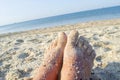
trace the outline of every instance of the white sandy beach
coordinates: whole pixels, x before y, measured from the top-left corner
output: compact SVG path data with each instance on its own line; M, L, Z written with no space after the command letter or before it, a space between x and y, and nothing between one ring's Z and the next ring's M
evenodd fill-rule
M98 80L99 77L102 80L120 80L120 19L116 19L114 20L98 21L85 23L81 23L72 25L67 25L58 27L42 29L37 30L25 31L27 32L22 32L7 34L0 35L0 80L23 80L23 79L32 77L35 75L36 71L35 69L37 69L41 63L45 50L49 45L51 41L55 39L58 33L63 31L68 35L70 31L74 29L78 30L80 35L86 37L88 40L93 46L95 50L97 55L95 60L94 63L93 71L90 73L92 73L92 77L94 77L94 80Z

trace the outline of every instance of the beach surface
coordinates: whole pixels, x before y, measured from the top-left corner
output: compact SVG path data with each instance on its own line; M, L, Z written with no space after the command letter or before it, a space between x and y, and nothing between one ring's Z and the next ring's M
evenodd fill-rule
M70 31L74 29L78 30L80 35L86 37L95 50L96 52L96 57L94 61L94 66L92 72L91 72L93 80L98 80L99 77L102 80L120 80L120 19L113 19L115 20L111 20L97 21L91 22L81 23L70 25L56 26L56 27L40 29L28 31L20 32L5 34L1 34L0 37L0 80L22 80L26 79L26 80L31 78L36 74L37 70L41 63L45 52L45 50L49 45L57 36L58 33L60 32L64 32L68 35Z

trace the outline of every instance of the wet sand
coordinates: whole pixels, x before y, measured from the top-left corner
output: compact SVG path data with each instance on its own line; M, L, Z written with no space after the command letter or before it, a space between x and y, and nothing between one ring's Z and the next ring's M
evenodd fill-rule
M91 73L95 80L98 80L94 78L101 78L101 80L120 80L120 19L116 19L112 20L96 21L93 22L81 23L70 25L57 26L52 28L39 29L35 30L28 31L22 32L13 33L5 34L0 35L0 80L4 80L4 78L7 80L22 80L26 78L29 78L35 75L36 71L35 69L37 69L41 63L45 52L45 50L51 42L51 41L55 39L58 33L64 31L68 35L71 30L75 29L79 31L80 35L86 37L90 43L94 48L97 54L96 59L95 57L94 65L93 69Z

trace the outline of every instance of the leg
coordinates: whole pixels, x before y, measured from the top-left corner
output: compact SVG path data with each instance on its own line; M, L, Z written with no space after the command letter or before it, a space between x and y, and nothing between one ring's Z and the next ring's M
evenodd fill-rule
M67 43L64 51L63 66L61 72L61 80L89 80L91 72L91 70L93 66L93 61L95 57L95 53L90 44L86 41L84 37L82 37L78 38L78 34L79 35L77 31L74 30L73 32L72 30L68 37Z
M46 52L48 53L45 53L43 62L40 66L38 72L38 74L32 79L35 80L57 80L57 77L61 69L62 64L63 54L64 48L66 44L67 38L65 33L60 33L57 39L58 40L53 41L51 45Z

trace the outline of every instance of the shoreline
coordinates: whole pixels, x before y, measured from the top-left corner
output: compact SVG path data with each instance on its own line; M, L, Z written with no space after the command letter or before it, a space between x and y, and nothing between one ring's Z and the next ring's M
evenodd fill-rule
M0 34L0 37L5 36L13 35L17 34L26 33L32 33L30 32L41 33L39 32L44 33L45 33L49 30L51 32L56 32L56 30L60 31L64 30L62 31L65 31L64 26L66 28L70 28L71 30L74 29L88 27L95 27L104 26L115 25L119 25L120 23L120 19L112 19L108 20L103 20L91 21L78 23L72 24L69 25L69 24L66 25L56 26L45 28L36 29L24 31L17 32L13 32Z

